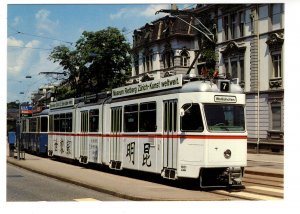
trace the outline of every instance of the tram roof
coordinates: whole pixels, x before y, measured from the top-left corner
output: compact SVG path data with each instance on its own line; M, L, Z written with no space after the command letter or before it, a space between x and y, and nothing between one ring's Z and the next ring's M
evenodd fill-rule
M231 82L231 80L225 79L203 80L199 80L193 81L184 79L182 74L159 79L155 80L138 83L113 89L111 93L109 92L103 92L96 94L54 102L50 104L50 110L56 109L67 108L80 107L98 104L118 102L133 99L137 99L145 97L145 95L150 96L156 96L167 95L177 93L201 92L230 93L234 93L239 94L243 93L243 89L237 84Z

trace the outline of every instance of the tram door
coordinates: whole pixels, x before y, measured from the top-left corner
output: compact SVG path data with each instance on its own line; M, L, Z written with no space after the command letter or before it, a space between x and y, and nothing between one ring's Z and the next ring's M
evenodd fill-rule
M112 135L110 143L110 167L114 169L120 169L121 167L121 137L120 135L122 127L122 107L116 107L111 109L111 131Z
M82 111L81 114L81 128L80 145L80 157L79 161L83 163L87 163L88 149L88 134L87 136L88 130L88 111Z
M177 138L174 138L175 133L176 135L177 129L177 100L166 100L168 101L164 101L164 105L163 128L163 166L165 170L165 175L163 176L170 178L174 178L177 164Z

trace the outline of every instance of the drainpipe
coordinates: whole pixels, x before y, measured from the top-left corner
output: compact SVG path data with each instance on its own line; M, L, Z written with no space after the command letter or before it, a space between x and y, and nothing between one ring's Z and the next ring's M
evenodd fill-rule
M257 153L259 153L260 139L260 45L259 28L259 20L257 16L259 8L259 6L257 3L256 12L255 18L257 22L256 33L256 34L258 41L257 46L258 50L257 54L258 58L257 64L258 64L257 76L258 74L257 81Z

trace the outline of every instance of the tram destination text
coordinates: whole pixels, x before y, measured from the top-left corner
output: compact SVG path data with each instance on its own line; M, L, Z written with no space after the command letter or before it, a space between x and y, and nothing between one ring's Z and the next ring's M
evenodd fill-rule
M112 97L115 98L139 94L152 92L156 91L169 89L179 87L183 86L182 85L182 75L176 75L174 76L173 76L156 80L135 84L128 86L117 88L112 90Z

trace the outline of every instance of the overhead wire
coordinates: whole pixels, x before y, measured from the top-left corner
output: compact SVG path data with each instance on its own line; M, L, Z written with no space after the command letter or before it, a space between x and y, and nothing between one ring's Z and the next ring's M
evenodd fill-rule
M9 25L7 26L16 32L15 33L8 36L9 37L13 35L19 34L29 36L40 38L50 40L57 41L69 44L72 46L74 46L74 42L67 41L55 38L43 36L33 34L25 32L20 31L14 28Z

